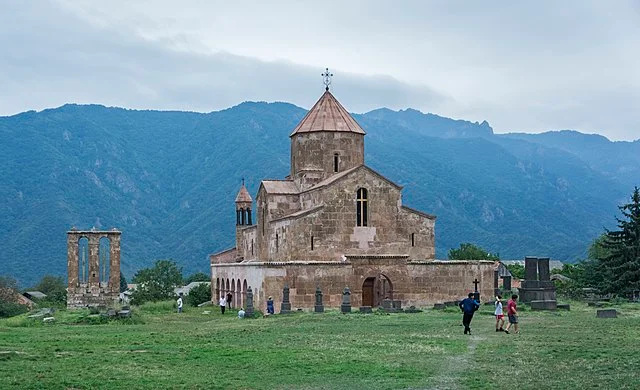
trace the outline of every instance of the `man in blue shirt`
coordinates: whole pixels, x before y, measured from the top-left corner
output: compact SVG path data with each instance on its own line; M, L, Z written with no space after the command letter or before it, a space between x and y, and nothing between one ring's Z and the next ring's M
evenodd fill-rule
M463 300L458 304L463 313L463 324L465 328L464 330L464 334L471 334L470 324L474 313L480 306L479 302L474 299L474 293L469 293L467 298Z

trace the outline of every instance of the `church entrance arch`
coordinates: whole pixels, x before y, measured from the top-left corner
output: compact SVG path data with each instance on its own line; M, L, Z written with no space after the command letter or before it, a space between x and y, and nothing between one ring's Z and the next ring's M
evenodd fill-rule
M391 281L387 276L380 272L376 277L369 277L364 280L362 288L362 305L374 307L381 306L384 299L393 299L393 286Z

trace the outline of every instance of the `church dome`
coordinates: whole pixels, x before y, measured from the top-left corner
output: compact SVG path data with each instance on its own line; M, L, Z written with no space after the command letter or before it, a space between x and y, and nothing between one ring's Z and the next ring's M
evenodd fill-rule
M355 120L328 90L327 90L315 104L290 135L292 137L297 134L315 132L343 132L360 134L365 135L365 132Z

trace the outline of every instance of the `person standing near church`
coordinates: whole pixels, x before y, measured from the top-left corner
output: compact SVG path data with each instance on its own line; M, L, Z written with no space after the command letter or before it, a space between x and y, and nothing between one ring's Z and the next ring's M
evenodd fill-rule
M226 304L226 300L224 295L220 297L219 304L221 312L221 314L224 314L225 312Z
M472 320L474 312L479 308L479 303L474 298L474 293L469 293L467 298L466 298L459 303L459 306L463 313L463 324L465 328L464 330L464 334L471 334L470 324Z
M274 314L274 303L272 297L273 296L269 296L267 302L267 313L270 315Z
M513 324L515 331L515 333L519 333L517 305L516 301L518 297L515 293L507 303L507 308L508 322L507 326L504 331L505 333L509 334L509 329Z
M226 300L228 307L229 311L231 309L232 299L233 296L232 296L231 292L228 292L226 295Z
M504 331L503 327L505 322L504 318L502 302L501 299L502 299L501 295L497 295L496 297L495 304L495 309L494 314L496 318L496 332L499 332Z
M184 294L180 293L179 298L177 300L177 307L178 313L182 313L183 307L183 298L182 300L183 295Z

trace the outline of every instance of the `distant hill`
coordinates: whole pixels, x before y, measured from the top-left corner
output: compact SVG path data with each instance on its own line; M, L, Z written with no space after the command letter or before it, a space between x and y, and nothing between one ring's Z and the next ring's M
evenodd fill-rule
M0 118L0 201L1 273L15 276L26 286L46 273L66 274L66 231L72 226L122 229L122 268L127 276L161 258L173 258L189 273L197 270L208 272L208 254L234 245L234 198L243 176L253 197L262 178L283 178L289 171L289 134L306 111L290 104L248 102L222 111L209 113L140 111L91 105L67 105L54 109ZM640 180L639 142L618 143L578 133L559 133L494 135L489 124L449 119L413 110L396 111L381 109L355 116L367 132L365 148L367 164L404 186L404 204L437 215L436 240L438 258L445 258L447 250L464 242L474 242L507 258L520 258L526 255L544 255L571 262L583 256L590 241L615 222L616 207Z

